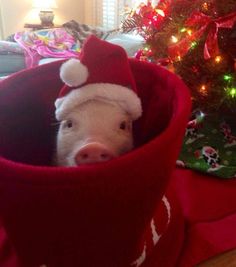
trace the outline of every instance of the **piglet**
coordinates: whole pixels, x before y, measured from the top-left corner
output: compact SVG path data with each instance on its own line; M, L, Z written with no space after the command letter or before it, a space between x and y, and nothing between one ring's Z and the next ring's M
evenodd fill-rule
M62 64L60 71L60 78L65 84L59 93L59 95L55 102L55 117L60 123L57 139L57 153L56 157L57 165L64 166L74 166L102 162L112 159L133 149L132 122L138 119L142 113L141 101L137 94L136 84L132 73L127 55L123 48L99 39L92 35L85 43L79 59L70 59Z
M90 100L78 106L66 115L65 119L60 124L60 125L57 137L57 157L56 155L57 165L64 166L75 166L83 164L102 162L112 159L129 151L133 148L132 123L131 116L127 113L119 106L97 100Z

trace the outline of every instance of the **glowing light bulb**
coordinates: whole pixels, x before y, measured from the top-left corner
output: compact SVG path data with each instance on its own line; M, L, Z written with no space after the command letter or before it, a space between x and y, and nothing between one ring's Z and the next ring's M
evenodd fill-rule
M203 118L205 117L205 115L201 110L200 112L200 117Z
M197 46L197 42L195 41L191 43L191 48L195 48Z
M181 61L182 57L181 59L181 56L177 56L177 60L180 61Z
M225 74L224 76L224 80L227 81L231 81L233 79L232 75L228 74Z
M178 42L178 38L176 36L172 35L171 38L172 43L177 43Z
M203 83L200 87L199 92L203 95L207 95L207 86L204 84Z
M197 124L198 123L200 123L204 120L205 116L205 115L200 109L199 114L196 115Z
M234 88L230 88L229 91L229 95L233 98L235 98L236 96L236 87L232 87Z
M192 30L187 30L188 35L191 36L192 34Z
M206 90L206 86L204 85L202 85L201 88L202 91L205 91Z
M220 56L216 56L215 58L215 62L218 63L220 63L222 61L222 57Z
M183 28L179 31L182 33L186 32L188 30L185 28Z
M165 17L165 15L164 11L160 9L156 9L157 14L158 14L163 17Z
M202 8L206 10L208 10L208 4L209 3L205 2L202 4Z

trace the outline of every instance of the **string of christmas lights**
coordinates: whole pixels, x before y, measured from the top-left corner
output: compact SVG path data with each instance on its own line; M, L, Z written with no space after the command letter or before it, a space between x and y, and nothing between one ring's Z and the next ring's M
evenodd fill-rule
M191 90L193 102L196 107L209 112L227 108L236 113L236 7L235 0L198 0L194 1L188 0L161 0L159 1L149 1L142 3L136 8L131 11L122 25L123 32L127 32L134 31L143 36L146 42L144 48L136 52L136 58L165 66L172 71L179 75L185 82Z

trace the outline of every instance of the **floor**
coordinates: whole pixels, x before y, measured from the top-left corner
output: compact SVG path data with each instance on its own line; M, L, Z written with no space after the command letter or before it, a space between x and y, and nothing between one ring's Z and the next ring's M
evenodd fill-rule
M236 267L236 249L235 249L228 252L222 254L218 256L212 258L205 262L198 265L197 267Z

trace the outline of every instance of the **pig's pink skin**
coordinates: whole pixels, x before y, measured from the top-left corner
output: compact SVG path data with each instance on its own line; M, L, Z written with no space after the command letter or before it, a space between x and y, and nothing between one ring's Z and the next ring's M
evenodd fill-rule
M76 166L82 164L95 163L109 160L127 152L133 148L132 123L130 116L122 108L117 105L97 100L90 100L80 105L66 114L61 123L57 137L56 165L61 166ZM87 150L87 156L83 159L80 157L84 150ZM126 128L121 127L122 122L125 122Z
M91 142L93 143L89 143L79 149L79 150L75 157L75 161L77 165L84 164L92 163L97 162L101 162L105 161L110 160L115 157L115 156L112 151L111 151L104 145L97 142Z

